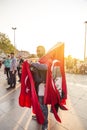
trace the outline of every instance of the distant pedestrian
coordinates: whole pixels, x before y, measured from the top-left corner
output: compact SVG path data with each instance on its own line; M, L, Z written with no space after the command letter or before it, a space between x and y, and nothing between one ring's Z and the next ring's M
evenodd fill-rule
M10 84L9 88L6 89L15 88L16 86L16 79L17 65L17 61L15 57L13 51L11 54L11 58L10 71Z
M4 71L7 77L8 84L9 84L10 74L10 68L11 62L10 55L8 55L6 59L4 60L4 64L5 68L4 66Z
M2 65L2 61L0 59L0 69Z
M18 57L17 64L17 68L19 80L18 79L19 83L21 80L22 68L23 61L24 61L21 55Z

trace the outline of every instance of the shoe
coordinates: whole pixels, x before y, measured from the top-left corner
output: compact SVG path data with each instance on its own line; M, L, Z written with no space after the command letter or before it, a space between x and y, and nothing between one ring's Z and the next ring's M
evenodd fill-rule
M21 82L21 80L18 80L18 82Z
M12 84L12 88L15 88L16 86L16 84Z
M32 115L32 119L36 120L37 119L36 115Z
M44 130L48 130L48 128L43 128L45 129L41 129Z
M5 88L8 90L12 88L12 86L7 87L9 88Z
M15 85L13 85L12 88L15 88Z
M48 130L48 126L46 126L42 125L42 130Z

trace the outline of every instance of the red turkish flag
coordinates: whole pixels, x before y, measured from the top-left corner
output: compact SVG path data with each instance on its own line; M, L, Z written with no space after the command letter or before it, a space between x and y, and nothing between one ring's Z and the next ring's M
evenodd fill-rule
M49 70L51 66L53 61L56 60L60 61L59 62L59 65L61 70L62 78L62 84L63 98L64 99L66 100L67 98L67 90L66 79L65 75L64 62L64 43L59 43L57 44L44 56L39 60L41 62L39 63L44 63L48 65L49 66ZM47 83L51 82L49 81L49 79Z
M46 80L46 87L45 92L44 103L47 104L51 104L52 106L53 112L56 119L60 122L61 122L61 121L56 111L55 112L55 108L54 105L58 103L61 109L66 110L68 109L64 106L66 102L67 96L67 91L66 80L64 66L64 45L63 43L59 43L57 44L44 56L39 60L40 63L47 64L48 66L48 68ZM55 84L53 83L52 74L52 65L54 61L58 61L57 64L58 62L58 66L60 66L61 73L62 77L62 99L60 99L60 96L58 90L56 88Z
M40 106L36 92L35 87L34 81L32 75L31 71L30 70L30 65L26 60L23 64L22 74L21 81L21 89L19 97L19 105L22 107L29 107L30 109L31 105L33 109L35 114L36 114L37 119L38 123L43 124L44 120L44 116L40 107Z

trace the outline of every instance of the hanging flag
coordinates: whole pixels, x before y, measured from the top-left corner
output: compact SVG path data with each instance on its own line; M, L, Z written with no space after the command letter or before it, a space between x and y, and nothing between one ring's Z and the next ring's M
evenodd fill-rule
M60 122L61 122L61 121L58 115L56 110L55 109L55 104L58 104L61 109L63 110L67 110L67 109L64 105L66 104L67 94L67 89L66 80L64 66L64 43L60 43L56 44L52 49L50 49L48 53L42 57L39 61L40 63L47 64L48 66L48 68L46 80L46 87L45 92L44 103L47 104L51 104L55 118ZM60 68L62 79L62 98L61 98L59 93L57 89L53 80L52 73L52 67L55 62L55 60L57 64L55 65L57 66L61 67Z
M31 108L32 106L32 108L34 111L34 112L36 115L38 123L43 124L44 120L44 116L40 107L40 106L36 92L35 87L34 81L32 75L31 71L30 70L30 65L26 60L23 64L22 72L21 83L21 89L19 97L19 105L22 107L27 107Z
M40 63L44 63L50 66L49 67L51 70L51 66L54 60L60 61L59 62L59 64L62 76L62 91L63 95L62 99L63 101L67 99L67 90L66 79L65 75L64 60L64 43L57 43L53 48L48 51L48 53L39 60Z

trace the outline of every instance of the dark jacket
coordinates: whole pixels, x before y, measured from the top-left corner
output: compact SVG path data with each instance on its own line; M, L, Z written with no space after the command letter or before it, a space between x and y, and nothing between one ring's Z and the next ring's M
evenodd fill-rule
M32 63L31 66L31 68L30 68L34 79L36 88L36 92L38 93L38 85L43 82L45 83L46 81L47 65L38 63Z

